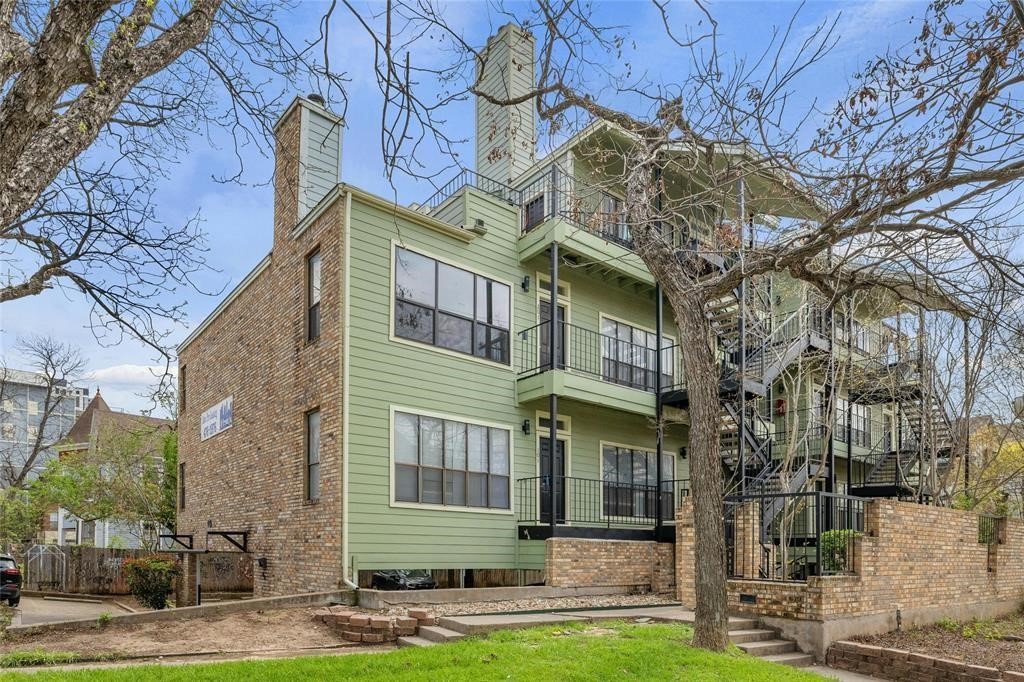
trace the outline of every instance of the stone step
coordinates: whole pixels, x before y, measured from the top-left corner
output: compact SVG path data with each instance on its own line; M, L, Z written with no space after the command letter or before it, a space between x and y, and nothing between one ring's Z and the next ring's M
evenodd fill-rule
M761 657L778 654L784 654L796 651L796 644L791 641L779 639L772 639L738 644L738 647L745 652L752 655Z
M778 635L775 631L767 629L735 629L728 632L729 637L732 643L737 644L752 642L771 640L776 639Z
M427 639L417 636L406 636L397 638L396 643L398 647L424 647L435 646L436 643Z
M436 643L440 643L457 640L466 636L465 634L440 626L419 626L418 631L418 636Z
M814 656L797 651L799 652L763 656L762 660L776 663L793 667L805 667L814 664Z

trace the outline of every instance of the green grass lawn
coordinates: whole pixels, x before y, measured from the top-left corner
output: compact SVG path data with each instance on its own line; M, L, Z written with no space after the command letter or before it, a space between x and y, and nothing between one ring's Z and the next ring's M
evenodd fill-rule
M498 632L484 638L468 638L456 643L420 649L405 649L379 654L295 658L263 661L161 666L151 665L117 669L65 672L7 673L6 679L40 682L47 680L70 680L144 682L148 680L288 680L292 682L311 679L418 680L433 682L448 680L623 680L694 680L821 681L819 676L758 660L735 650L720 655L688 647L693 629L683 625L657 624L640 625L617 622L593 625L581 624Z

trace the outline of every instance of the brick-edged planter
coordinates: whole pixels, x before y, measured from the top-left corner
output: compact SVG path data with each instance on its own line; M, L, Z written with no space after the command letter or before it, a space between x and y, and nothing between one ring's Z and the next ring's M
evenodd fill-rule
M838 641L830 647L827 654L827 662L830 667L865 674L884 679L903 681L907 680L925 682L962 682L966 680L975 680L981 682L1003 681L1008 682L1024 682L1024 672L1001 671L993 668L933 657L901 650L884 648L846 641Z

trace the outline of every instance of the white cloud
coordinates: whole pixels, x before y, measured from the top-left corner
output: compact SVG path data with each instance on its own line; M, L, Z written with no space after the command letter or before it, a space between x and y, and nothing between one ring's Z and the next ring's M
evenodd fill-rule
M87 380L99 383L101 387L108 384L119 387L137 387L142 388L149 387L157 383L164 372L165 367L161 365L121 364L89 371L87 375ZM172 365L170 369L171 373L176 375L178 369Z

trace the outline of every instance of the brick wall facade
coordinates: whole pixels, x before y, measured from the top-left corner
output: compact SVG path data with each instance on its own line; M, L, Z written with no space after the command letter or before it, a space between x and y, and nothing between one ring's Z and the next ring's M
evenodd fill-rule
M574 538L551 538L546 541L546 585L554 587L625 586L662 593L672 593L674 589L675 575L673 548L671 544L648 541L598 540Z
M266 557L266 569L254 567L254 592L259 596L330 590L341 586L342 310L342 260L343 202L335 202L296 238L299 128L300 107L295 107L277 128L273 251L269 265L180 353L179 365L185 368L185 404L180 411L180 462L184 464L185 507L178 511L178 533L194 533L197 548L207 547L206 530L247 530L253 558ZM320 495L318 502L305 501L305 414L316 407L321 412ZM306 256L319 247L322 260L321 335L315 342L306 342ZM233 395L233 426L202 442L199 437L202 411ZM209 538L209 549L232 549L223 539ZM184 580L190 586L195 579L191 575Z
M895 649L890 649L843 641L832 644L826 659L829 667L866 674L877 678L901 681L940 682L961 682L971 680L988 681L1024 682L1024 673L1018 672L1000 671L994 668L972 665L958 661L942 659Z
M1007 519L1000 528L1001 543L992 546L978 542L978 515L970 512L889 500L875 500L866 504L865 535L857 539L852 552L857 575L810 577L806 583L786 583L755 580L729 580L729 606L732 611L762 616L819 621L893 613L900 608L905 626L931 621L965 606L1005 602L1013 610L1024 595L1024 520ZM677 514L677 595L684 604L693 605L692 509L685 503Z

